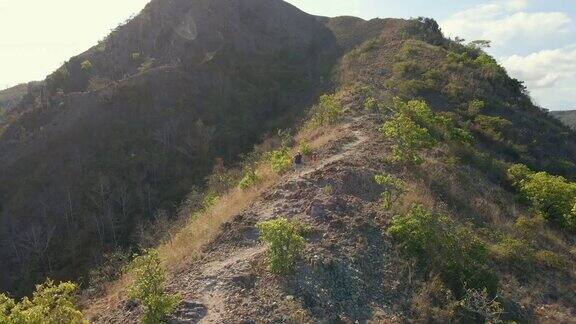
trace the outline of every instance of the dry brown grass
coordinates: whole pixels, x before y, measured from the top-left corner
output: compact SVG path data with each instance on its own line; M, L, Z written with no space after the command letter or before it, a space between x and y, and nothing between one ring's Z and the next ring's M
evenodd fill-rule
M166 243L160 246L158 250L167 267L172 273L177 272L187 266L198 254L201 248L215 238L220 230L220 226L229 221L252 203L265 191L275 184L280 176L275 173L267 163L261 163L257 168L256 172L260 178L260 183L247 190L235 188L220 198L217 204L194 219L178 232ZM298 143L304 141L309 142L310 148L317 149L342 137L342 133L326 127L307 129L300 132L295 138ZM295 153L296 149L292 149L291 153Z
M232 220L234 216L238 214L255 202L261 194L273 186L281 176L275 173L268 164L263 162L257 168L256 172L260 178L259 182L251 188L246 190L235 188L220 197L215 205L188 222L185 226L175 233L164 243L159 246L158 250L167 270L168 276L175 275L191 264L201 253L201 248L214 239L219 232L222 224ZM126 293L127 287L130 283L129 275L123 275L120 279L108 285L105 289L104 295L96 300L87 300L83 302L84 313L88 319L100 313L117 308L127 297ZM302 130L295 138L298 143L306 141L312 149L318 149L343 137L345 133L340 131L338 127L321 127L319 128ZM292 149L292 155L296 149Z
M242 190L237 187L219 199L217 204L191 221L171 238L170 240L158 248L160 255L170 272L177 272L187 266L198 254L202 246L211 241L217 235L220 230L220 225L232 220L233 217L245 209L276 181L278 177L270 168L268 165L263 165L256 170L261 180L259 184L247 190Z

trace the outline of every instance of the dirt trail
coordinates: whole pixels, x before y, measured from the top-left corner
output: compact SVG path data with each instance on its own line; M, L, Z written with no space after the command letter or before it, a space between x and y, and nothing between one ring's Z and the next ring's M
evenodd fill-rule
M227 319L226 310L230 305L230 295L233 294L231 286L250 286L253 279L250 274L256 261L265 251L265 247L259 242L252 225L252 229L247 229L243 234L241 247L233 244L215 244L212 250L218 253L208 253L213 260L206 260L195 269L173 280L170 285L173 289L183 292L185 299L193 301L185 302L177 312L172 323L222 323ZM262 198L255 202L249 209L251 223L272 218L280 214L292 216L291 212L302 212L304 200L314 198L296 199L291 197L296 189L300 186L299 182L312 182L310 176L324 169L337 162L353 156L359 146L368 140L368 135L363 132L361 127L353 128L361 121L354 119L342 126L342 131L352 135L352 141L335 148L335 152L331 152L320 161L315 164L306 164L302 170L285 175L272 190L273 199ZM240 288L241 293L245 290Z

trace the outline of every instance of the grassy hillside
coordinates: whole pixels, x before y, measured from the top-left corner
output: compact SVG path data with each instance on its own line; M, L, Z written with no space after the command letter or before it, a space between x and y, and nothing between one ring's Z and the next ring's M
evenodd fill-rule
M336 93L310 109L309 121L293 140L291 155L305 143L318 157L316 162L310 158L302 171L274 174L275 159L258 159L254 171L260 181L244 191L232 183L215 204L202 208L158 250L168 272L167 289L185 297L171 318L179 321L364 322L570 322L575 315L576 261L572 206L576 201L575 184L553 174L573 175L574 134L531 103L520 81L511 79L497 63L478 48L453 42L442 37L434 20L388 20L364 22L348 17L325 21L344 44L356 39L335 69ZM273 243L267 245L262 223L285 218L294 223L305 245L293 261L289 274L272 274ZM135 322L145 309L138 307L127 310L124 306L130 281L124 280L114 283L103 297L91 302L86 314L97 322L124 321ZM380 35L373 36L373 25L381 26Z
M178 322L479 322L570 322L576 315L576 242L573 235L576 228L576 137L571 130L532 103L522 82L513 78L475 43L465 44L445 39L434 20L323 18L309 16L280 1L198 1L164 4L155 0L141 15L109 38L105 47L96 47L74 59L48 79L43 91L52 94L37 107L22 106L24 113L0 139L0 165L0 191L2 215L4 284L15 292L48 275L63 279L85 274L84 316L94 323L130 323L150 317ZM157 56L132 67L127 61L138 46ZM101 88L90 88L87 71L112 80ZM297 150L305 154L305 165L294 172L290 163ZM166 28L154 17L168 17L179 22L175 28ZM127 254L136 251L142 255L131 262ZM137 30L155 37L139 39ZM199 13L219 12L203 20ZM110 66L126 66L120 73ZM227 29L229 18L238 23Z

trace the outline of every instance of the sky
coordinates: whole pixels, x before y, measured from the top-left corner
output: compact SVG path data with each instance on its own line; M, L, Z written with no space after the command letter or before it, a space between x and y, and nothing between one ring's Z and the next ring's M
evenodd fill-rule
M576 109L576 0L352 0L287 0L308 13L326 16L352 15L366 19L392 17L401 17L405 18L423 16L435 18L439 23L446 36L453 37L458 36L467 40L484 39L491 40L493 45L489 50L508 71L512 76L525 81L535 102L545 108L553 110ZM84 51L105 37L113 28L141 10L149 0L0 0L0 89L27 81L42 79L69 58Z

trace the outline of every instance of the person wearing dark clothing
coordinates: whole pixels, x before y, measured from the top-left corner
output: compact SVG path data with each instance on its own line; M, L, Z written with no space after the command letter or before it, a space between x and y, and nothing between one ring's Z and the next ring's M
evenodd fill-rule
M303 157L301 153L299 151L294 157L294 165L296 166L300 166L302 165L302 161Z

